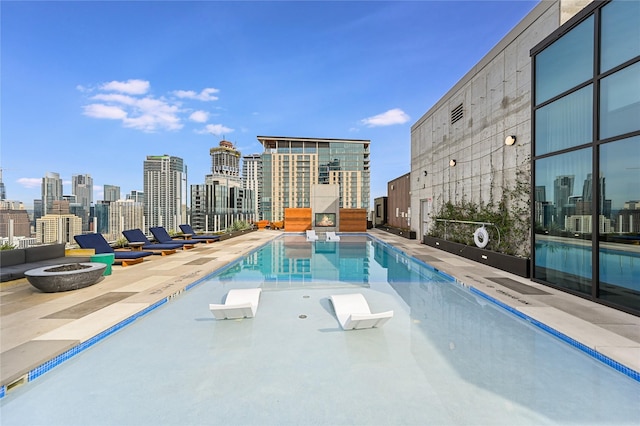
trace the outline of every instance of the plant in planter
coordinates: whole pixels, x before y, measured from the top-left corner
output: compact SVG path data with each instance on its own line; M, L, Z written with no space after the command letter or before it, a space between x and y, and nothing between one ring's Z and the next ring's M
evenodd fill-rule
M123 248L127 246L128 244L128 240L124 237L120 237L114 242L113 246L117 248Z
M16 248L16 246L7 242L0 244L0 250L12 250Z
M458 222L476 222L493 223L485 228L489 235L489 242L485 249L514 256L528 258L530 254L529 239L530 233L529 210L529 190L527 174L526 170L518 170L516 184L511 188L503 188L502 195L498 202L476 203L464 199L456 203L446 202L435 215L435 219L445 219L440 221L436 220L429 231L428 235L434 237L475 247L473 232L480 225Z

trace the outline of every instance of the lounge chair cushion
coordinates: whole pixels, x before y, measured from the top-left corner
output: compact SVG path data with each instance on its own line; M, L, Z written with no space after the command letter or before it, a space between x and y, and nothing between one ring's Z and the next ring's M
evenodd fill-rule
M157 242L162 243L168 243L184 245L192 245L204 242L201 239L200 241L192 239L186 240L174 240L168 233L164 227L153 227L149 229Z
M184 234L190 234L192 235L191 239L197 239L212 240L216 241L220 239L220 236L216 235L197 235L195 231L193 229L191 225L187 224L181 224L183 225L179 225L179 226L181 230Z
M142 246L142 250L166 250L179 249L183 246L182 244L170 243L162 244L164 243L152 243L140 229L132 229L121 231L125 237L130 243L135 242L141 242L146 243Z
M101 234L94 233L90 234L75 235L74 238L81 248L94 249L96 254L108 253L112 253L115 255L115 259L135 259L144 257L154 254L150 252L140 251L115 251L109 244Z

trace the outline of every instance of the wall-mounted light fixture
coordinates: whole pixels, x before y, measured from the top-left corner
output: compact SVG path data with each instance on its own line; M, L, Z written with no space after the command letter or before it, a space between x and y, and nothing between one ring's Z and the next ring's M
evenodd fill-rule
M456 165L456 161L455 159L451 159L449 163L450 166L453 167Z
M516 141L516 136L512 135L510 135L505 138L505 145L510 146L514 145Z
M423 172L424 177L425 176L426 177L428 173L425 169Z

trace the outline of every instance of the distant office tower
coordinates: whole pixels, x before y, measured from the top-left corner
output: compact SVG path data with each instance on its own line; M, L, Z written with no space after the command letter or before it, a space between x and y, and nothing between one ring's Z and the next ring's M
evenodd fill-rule
M109 235L113 241L122 237L122 231L130 229L143 229L144 225L144 207L143 203L130 200L119 200L110 203L109 212Z
M144 192L142 191L132 190L126 197L127 200L131 200L139 202L144 203Z
M311 206L310 200L311 186L315 184L334 184L339 185L340 208L356 208L369 210L370 185L370 140L325 139L257 136L264 149L262 156L263 184L261 200L262 219L277 221L284 219L284 209L289 207L298 208Z
M93 180L91 176L87 174L82 175L72 175L72 193L75 197L75 202L79 204L80 208L76 206L73 207L74 212L77 216L82 218L83 228L85 232L89 230L89 216L91 205L93 202Z
M2 179L2 170L0 167L0 201L5 200L6 198L6 189Z
M75 244L74 236L82 233L82 219L72 214L48 214L36 220L36 241L43 244L52 243L71 243Z
M63 194L63 183L58 173L48 172L42 179L41 197L42 201L42 216L50 214L53 207L53 200L62 200Z
M554 181L554 200L556 223L560 224L564 224L566 215L568 217L567 207L569 203L569 198L573 193L575 177L574 175L563 175L561 176L557 176Z
M0 237L31 237L31 223L27 212L24 208L20 209L4 209L0 209Z
M160 156L148 156L144 164L144 200L145 232L149 227L162 226L169 231L179 230L178 225L184 223L186 219L187 179L187 169L182 158L166 155Z
M242 180L240 176L240 162L241 154L230 142L222 140L218 147L211 148L210 153L212 161L212 173L205 177L205 184L191 185L191 212L190 221L193 228L199 231L219 231L229 228L236 221L256 220L257 216L254 206L254 192L249 189L243 188Z
M35 224L37 219L43 216L43 203L42 199L34 199L33 202L34 208L32 221L32 225L35 229Z
M212 166L211 171L214 179L228 179L231 184L237 183L237 186L241 186L240 169L240 161L241 153L234 147L232 143L224 140L220 141L219 146L210 149L211 162Z
M252 154L243 157L242 174L243 188L252 191L254 196L253 201L252 210L256 213L259 220L263 218L260 215L260 206L262 187L262 158L260 154Z
M106 236L110 235L109 220L110 201L101 200L96 202L94 206L94 212L92 216L95 221L95 228L92 228L91 231L102 234Z
M105 184L103 187L103 200L106 201L116 201L120 199L120 187L118 186Z

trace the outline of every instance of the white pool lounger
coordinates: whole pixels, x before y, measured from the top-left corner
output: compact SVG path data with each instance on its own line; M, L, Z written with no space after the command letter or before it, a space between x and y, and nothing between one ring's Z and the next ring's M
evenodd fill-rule
M224 304L210 304L209 307L216 319L231 319L252 318L255 316L258 306L261 290L260 288L254 288L250 289L234 289L229 291L226 297Z
M380 327L393 317L393 311L388 311L376 314L372 314L365 298L361 293L354 294L334 295L330 296L337 318L344 330L362 329Z

